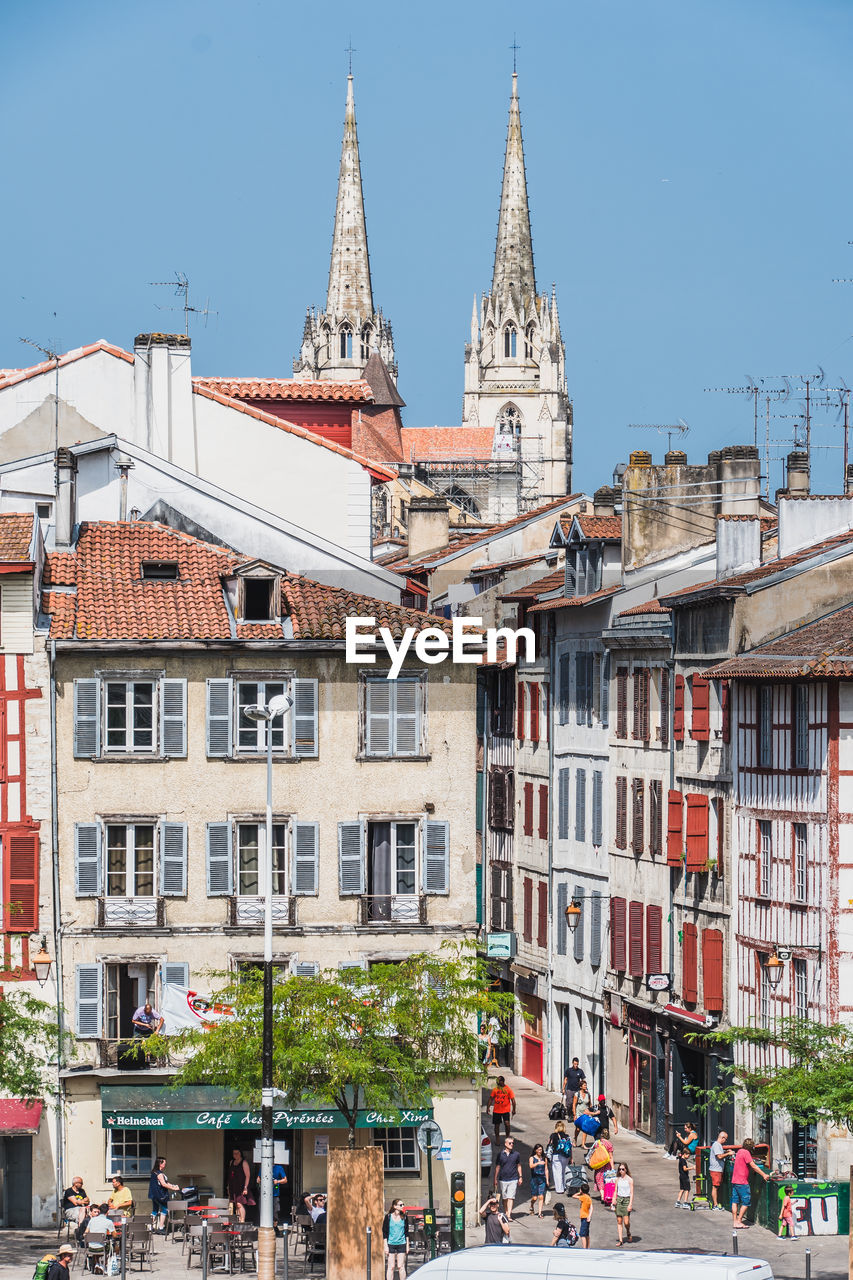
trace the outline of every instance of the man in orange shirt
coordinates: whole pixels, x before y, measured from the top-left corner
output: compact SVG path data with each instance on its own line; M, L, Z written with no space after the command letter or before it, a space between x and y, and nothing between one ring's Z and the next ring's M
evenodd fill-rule
M501 1121L503 1121L506 1137L511 1134L511 1118L516 1112L516 1104L514 1092L506 1084L505 1079L502 1075L497 1077L496 1085L491 1092L487 1112L491 1110L496 1143L499 1137Z
M573 1198L579 1199L580 1205L580 1225L579 1236L582 1247L587 1250L590 1246L590 1222L592 1210L592 1202L589 1192L588 1183L582 1183L579 1191L573 1194Z

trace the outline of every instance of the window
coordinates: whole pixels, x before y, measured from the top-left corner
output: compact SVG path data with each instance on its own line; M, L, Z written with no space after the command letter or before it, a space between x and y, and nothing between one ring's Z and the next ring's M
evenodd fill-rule
M153 753L155 744L154 717L154 683L149 681L106 681L105 686L105 744L107 753L116 752L124 754L141 753Z
M595 668L594 657L593 653L577 653L575 657L576 673L576 724L591 726L593 722L594 684L594 672Z
M324 325L321 332L321 337L326 359L331 359L332 339L331 329L328 325Z
M237 896L262 896L261 872L265 865L266 830L263 823L239 823L237 829ZM273 895L284 896L287 892L286 855L287 825L279 822L272 825L273 868Z
M640 778L634 778L632 782L632 851L635 856L641 856L644 848L645 803L644 781Z
M341 359L349 360L352 359L352 346L353 338L352 329L347 325L343 325L339 331L339 354Z
M793 828L794 854L794 901L803 904L807 902L807 825L802 823L794 823Z
M121 825L109 823L106 827L106 892L108 897L122 897L153 896L155 891L154 858L154 826L145 824Z
M259 678L251 680L225 678L207 679L206 750L208 757L257 756L266 752L266 722L251 721L245 713L248 707L283 693L288 694L292 700L292 706L272 721L272 746L274 753L303 757L318 757L318 680L311 678L285 678L277 675L269 679Z
M514 827L514 774L511 768L500 766L493 766L489 773L489 823L492 829L512 831Z
M770 983L766 963L770 956L766 955L758 955L759 971L759 1012L760 1026L765 1029L769 1029L770 1023Z
M368 892L370 896L391 894L392 896L413 895L417 892L417 824L410 821L393 821L389 822L372 822L368 824Z
M674 685L673 714L673 741L682 743L684 739L684 704L685 682L683 676L676 674Z
M526 326L525 333L525 360L531 360L534 358L534 326L532 321Z
M510 324L505 327L504 332L504 358L516 358L517 352L517 331L514 325Z
M634 672L633 739L648 742L650 735L649 708L650 674L649 668L637 668Z
M4 906L2 928L9 933L30 933L38 930L39 886L39 860L40 842L38 832L23 828L7 828L3 840L3 860L2 902Z
M808 994L807 963L806 959L796 958L792 962L794 993L794 1016L804 1022L808 1017Z
M52 517L52 512L53 508L51 503L36 503L35 508L37 518L41 521L49 521Z
M547 785L540 785L538 793L539 803L538 826L538 834L540 839L547 839L548 835L549 815L549 789Z
M523 795L524 799L523 818L523 831L524 835L533 836L533 800L534 790L533 783L529 781L524 783Z
M133 1037L133 1015L137 1008L149 1001L156 1007L155 994L156 966L150 963L134 964L109 963L104 966L105 974L105 1025L106 1039L113 1042Z
M770 768L772 763L772 688L767 685L760 685L758 689L758 725L757 750L758 764L760 768Z
M338 823L339 877L339 893L343 896L366 896L379 913L388 909L390 915L379 915L374 918L416 922L419 894L447 894L449 890L449 824L445 821L429 820L422 822L406 817L372 821L348 821Z
M134 823L77 823L74 829L75 893L78 898L104 898L104 925L155 924L157 914L156 895L182 897L187 893L187 824L148 820Z
M491 866L491 928L495 931L511 931L513 927L512 870L511 866L503 866L493 862Z
M260 577L248 576L240 579L242 600L241 618L247 622L269 622L276 620L276 579L272 577Z
M523 883L523 938L525 942L532 942L533 932L533 880L529 877L525 877Z
M384 1170L388 1173L400 1173L419 1172L420 1164L415 1128L406 1128L375 1128L373 1132L374 1144L382 1148L384 1155Z
M662 853L663 827L663 814L662 783L660 779L652 779L649 784L649 847L650 853L654 858Z
M576 772L575 832L575 840L582 843L586 838L586 770L579 768Z
M117 1174L121 1175L124 1179L149 1176L156 1156L155 1137L153 1133L145 1130L116 1128L107 1131L106 1168L106 1175L108 1179Z
M771 890L772 832L771 821L761 819L758 823L758 894L763 897L769 897Z
M539 947L543 949L547 947L548 939L548 886L544 881L540 881L538 885L538 920L537 943Z
M361 330L360 339L360 355L362 361L367 361L370 355L370 351L372 330L370 325L364 325Z
M388 680L384 676L376 677L368 676L365 680L365 755L382 758L416 756L423 754L423 708L426 690L425 682L419 677L400 676L397 680Z
M246 715L247 708L268 704L272 698L282 696L287 689L284 681L239 681L236 686L237 706L237 751L241 754L262 754L266 752L266 737L268 726L267 721L254 721ZM288 717L286 713L275 717L271 723L272 745L273 753L285 751L285 723Z
M618 776L615 781L616 793L616 821L615 844L618 849L625 849L627 845L627 776Z
M794 767L798 769L807 769L809 762L809 691L806 685L799 684L793 686L793 759Z
M186 756L187 747L186 714L186 680L168 678L120 679L96 678L76 679L73 684L73 748L75 757L98 758L103 756L128 755L175 757Z
M240 899L262 898L265 868L265 823L260 820L233 823L227 821L208 823L206 836L207 896L234 896ZM284 820L278 816L273 823L273 892L276 897L287 898L291 895L315 895L318 891L319 824L312 821ZM263 913L252 912L250 903L244 901L238 908L238 923L262 923ZM290 920L277 910L274 914L274 923L288 924Z
M570 769L566 767L558 769L558 839L563 840L568 840L569 813Z

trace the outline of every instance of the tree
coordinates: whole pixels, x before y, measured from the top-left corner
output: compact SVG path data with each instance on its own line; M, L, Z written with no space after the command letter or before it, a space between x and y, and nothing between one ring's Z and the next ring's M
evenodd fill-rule
M13 989L0 990L0 1095L31 1100L42 1098L57 1091L56 1068L62 1042L55 1008L16 985Z
M289 975L277 980L274 990L274 1086L284 1106L334 1107L344 1115L349 1129L349 1146L354 1147L358 1112L365 1109L393 1112L430 1105L435 1085L459 1076L485 1080L478 1030L483 1019L506 1016L513 1006L513 996L492 990L488 971L471 946L446 944L438 952L413 954L399 963L378 964L369 969L327 969L312 977ZM172 1036L152 1037L146 1048L155 1054L180 1050L188 1055L177 1071L174 1084L205 1083L233 1088L241 1100L257 1106L261 1091L262 973L254 967L231 977L214 998L234 1008L234 1017L203 1029L190 1029Z

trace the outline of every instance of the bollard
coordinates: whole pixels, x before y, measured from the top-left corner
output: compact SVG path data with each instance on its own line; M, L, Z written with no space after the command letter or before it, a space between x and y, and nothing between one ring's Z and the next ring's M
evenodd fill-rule
M811 1249L806 1247L805 1254L805 1280L811 1280Z
M289 1280L289 1233L291 1228L289 1223L285 1223L282 1228L284 1245L283 1254L284 1258L283 1267L283 1280Z
M207 1280L208 1270L208 1248L207 1244L208 1226L208 1219L204 1217L202 1223L202 1257L201 1261L202 1271L202 1280Z
M739 1242L737 1232L736 1230L732 1230L732 1250L733 1256L738 1256L739 1252Z
M130 1221L126 1218L122 1225L120 1247L121 1269L121 1280L126 1280L127 1268L127 1233Z
M366 1243L367 1253L366 1280L371 1280L372 1262L372 1228L368 1225L366 1228Z

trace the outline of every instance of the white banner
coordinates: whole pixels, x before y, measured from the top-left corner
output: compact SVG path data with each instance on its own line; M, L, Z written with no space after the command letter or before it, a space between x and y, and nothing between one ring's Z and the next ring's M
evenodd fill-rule
M227 1005L213 1002L210 998L184 987L172 984L163 984L160 1012L164 1018L163 1034L171 1034L188 1027L204 1027L224 1019L228 1019L234 1016L233 1009Z

